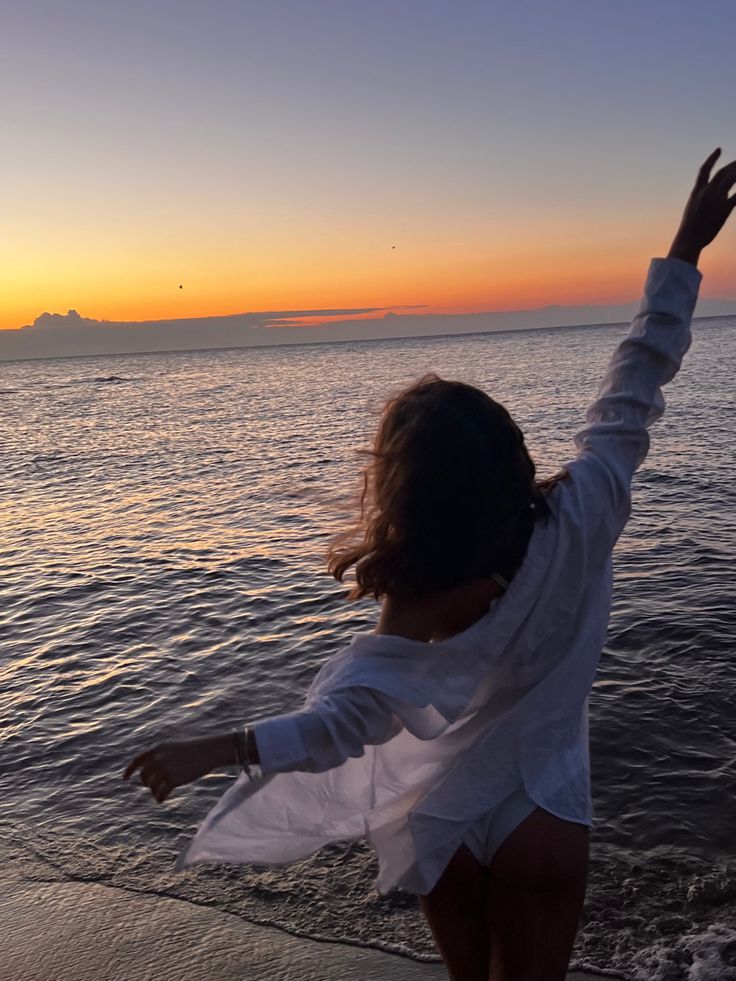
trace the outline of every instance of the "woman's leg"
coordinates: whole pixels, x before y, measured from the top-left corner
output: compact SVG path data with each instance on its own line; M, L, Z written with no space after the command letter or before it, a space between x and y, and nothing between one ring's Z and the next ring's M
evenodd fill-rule
M502 843L492 858L487 886L487 907L490 954L490 972L486 977L492 981L564 981L578 928L586 891L589 847L589 835L587 826L559 819L537 807Z
M447 967L451 981L488 981L488 969L490 953L488 931L488 903L489 872L463 844L457 851L433 890L428 894L419 898L439 951Z

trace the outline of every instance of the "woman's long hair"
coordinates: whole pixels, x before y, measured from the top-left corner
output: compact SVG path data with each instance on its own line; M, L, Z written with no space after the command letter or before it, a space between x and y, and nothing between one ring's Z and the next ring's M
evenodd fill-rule
M362 472L363 483L358 524L336 538L329 551L328 570L339 581L354 566L356 583L349 597L420 597L497 574L510 581L523 560L535 522L549 515L544 491L553 481L541 484L535 480L535 466L525 446L523 434L504 407L473 386L429 374L387 402L383 410L373 448L361 452L370 458Z

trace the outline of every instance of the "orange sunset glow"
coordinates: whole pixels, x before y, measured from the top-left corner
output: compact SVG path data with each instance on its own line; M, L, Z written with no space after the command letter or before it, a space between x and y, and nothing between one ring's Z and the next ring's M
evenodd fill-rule
M64 314L71 309L94 321L137 322L215 317L261 311L421 308L426 314L524 310L547 306L630 303L638 296L647 261L666 250L679 220L683 199L701 157L722 138L716 95L700 105L686 144L681 138L682 107L696 97L667 56L643 85L638 62L622 77L619 56L636 51L638 33L614 18L604 27L611 46L591 61L580 55L585 23L577 23L575 36L540 10L535 28L504 16L451 44L444 59L435 58L433 14L418 14L411 32L426 33L426 47L380 49L367 40L379 25L359 27L356 13L330 26L353 40L321 61L299 45L317 26L299 16L277 25L261 14L263 37L273 29L288 57L277 64L243 35L235 7L208 19L189 9L177 29L179 48L171 46L166 18L151 13L145 49L131 61L125 41L137 30L135 16L121 11L109 22L62 17L48 33L30 11L16 19L16 45L7 51L7 70L25 79L21 49L32 36L45 70L23 84L9 110L11 138L2 163L6 196L0 257L0 329L8 332L31 323L44 312ZM736 298L736 287L725 257L736 236L728 230L718 253L704 260L704 297ZM197 58L186 57L187 31L203 40ZM710 67L703 64L696 85L708 88ZM539 47L545 31L556 35L559 46ZM331 320L305 314L303 324ZM648 136L655 117L657 139Z

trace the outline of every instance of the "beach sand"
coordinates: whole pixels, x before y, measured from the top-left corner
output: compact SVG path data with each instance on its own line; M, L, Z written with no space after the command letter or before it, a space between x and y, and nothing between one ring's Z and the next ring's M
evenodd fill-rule
M232 914L177 899L137 893L95 883L31 881L6 868L0 874L0 981L221 981L389 981L438 981L448 978L441 964L422 963L374 950L297 938L275 928L253 925ZM567 981L596 981L596 975L572 972Z

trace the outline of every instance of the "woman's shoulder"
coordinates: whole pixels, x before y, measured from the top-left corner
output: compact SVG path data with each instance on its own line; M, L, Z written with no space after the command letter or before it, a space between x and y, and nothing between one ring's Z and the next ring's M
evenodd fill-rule
M587 551L586 566L592 562L596 564L608 558L630 515L630 496L623 497L618 493L606 468L594 453L581 453L564 467L564 478L557 481L546 496L551 516L559 525L561 540L570 544L575 552L580 546Z

